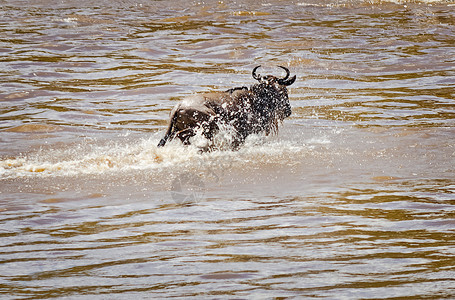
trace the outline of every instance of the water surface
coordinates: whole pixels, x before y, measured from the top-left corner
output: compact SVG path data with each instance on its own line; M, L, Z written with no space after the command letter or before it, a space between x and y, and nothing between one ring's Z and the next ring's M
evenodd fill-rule
M235 2L211 1L79 2L0 1L0 290L4 298L18 299L81 298L99 299L150 298L267 298L398 299L411 298L446 299L455 297L455 142L455 39L455 3L451 1L239 1ZM288 67L298 80L288 89L293 112L275 137L252 136L241 150L199 153L197 147L185 147L176 141L160 149L155 146L164 134L170 109L183 97L199 91L216 91L255 83L250 72L255 65L262 65L261 74L283 75L277 64Z

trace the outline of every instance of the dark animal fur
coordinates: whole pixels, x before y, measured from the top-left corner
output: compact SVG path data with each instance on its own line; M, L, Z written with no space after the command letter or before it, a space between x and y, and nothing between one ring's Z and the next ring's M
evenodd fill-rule
M170 123L166 133L159 143L158 147L164 146L168 140L177 137L185 144L190 144L190 138L194 136L199 128L207 139L211 140L218 131L221 124L229 126L234 129L235 134L232 144L233 149L238 148L245 140L248 135L263 132L267 135L278 130L278 123L291 115L291 108L286 87L294 83L296 76L289 78L290 73L288 69L282 66L287 75L283 78L278 78L272 75L262 76L255 74L259 66L253 69L252 76L260 82L249 87L236 87L223 92L217 92L198 94L187 97L172 109Z

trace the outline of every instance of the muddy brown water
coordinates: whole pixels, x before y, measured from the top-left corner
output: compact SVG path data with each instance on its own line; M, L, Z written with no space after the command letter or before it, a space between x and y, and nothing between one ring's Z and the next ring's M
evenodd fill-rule
M252 299L273 298L381 299L447 299L455 297L455 2L451 1L186 1L0 1L0 292L5 299L45 299L206 298ZM170 109L185 96L200 91L214 91L255 83L250 73L255 65L262 65L261 74L283 75L277 65L287 66L298 79L289 89L293 113L275 137L252 136L238 152L224 150L201 154L196 147L185 147L175 141L160 150L155 146L164 133Z

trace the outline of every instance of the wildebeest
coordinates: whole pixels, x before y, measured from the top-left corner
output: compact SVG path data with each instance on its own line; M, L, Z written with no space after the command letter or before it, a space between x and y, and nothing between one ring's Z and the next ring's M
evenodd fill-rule
M234 132L231 144L232 149L237 149L245 140L248 135L263 132L267 135L278 130L278 123L291 115L291 108L288 96L287 87L295 82L296 76L289 78L291 72L285 67L279 66L287 73L282 79L271 75L262 76L255 71L261 66L256 66L252 72L252 76L259 82L249 87L236 87L223 92L211 92L192 95L185 98L173 108L170 114L170 122L166 133L159 143L158 147L164 146L168 140L177 137L186 145L190 145L190 138L201 132L208 140L212 141L214 137L219 131L220 127L227 126Z

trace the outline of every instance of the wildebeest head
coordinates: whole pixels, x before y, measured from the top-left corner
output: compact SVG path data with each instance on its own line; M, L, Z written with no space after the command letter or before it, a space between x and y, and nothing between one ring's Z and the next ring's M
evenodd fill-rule
M287 87L295 82L296 76L289 78L290 72L286 67L278 66L287 72L283 78L279 78L272 75L260 76L262 75L255 73L260 66L256 66L252 71L252 75L259 83L250 87L256 96L255 107L256 105L256 111L261 111L262 117L266 127L268 123L273 127L277 126L270 120L281 121L290 116L291 114L291 106L289 101Z

